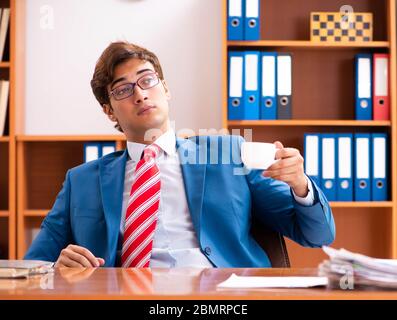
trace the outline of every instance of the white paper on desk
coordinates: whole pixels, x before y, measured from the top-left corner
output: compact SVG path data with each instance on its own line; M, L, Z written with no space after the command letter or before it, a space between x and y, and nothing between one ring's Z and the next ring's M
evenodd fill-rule
M238 276L233 273L227 280L217 285L217 287L222 289L229 288L235 288L233 289L241 288L303 288L319 286L325 286L329 283L327 277L323 277L313 276L314 277L304 276L299 277L293 276L282 277L262 276Z

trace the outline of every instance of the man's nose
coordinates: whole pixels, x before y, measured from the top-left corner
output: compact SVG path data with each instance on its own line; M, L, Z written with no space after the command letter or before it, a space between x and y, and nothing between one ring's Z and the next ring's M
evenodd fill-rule
M148 99L147 95L147 91L146 90L142 90L139 86L135 86L133 95L133 99L135 104L139 104L143 101Z

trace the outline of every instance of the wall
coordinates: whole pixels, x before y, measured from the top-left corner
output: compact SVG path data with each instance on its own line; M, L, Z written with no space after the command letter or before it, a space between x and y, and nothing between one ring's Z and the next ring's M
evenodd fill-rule
M164 73L172 94L170 119L175 122L176 130L190 128L196 131L200 128L221 128L221 1L207 0L28 0L26 10L26 91L25 134L40 135L95 134L108 134L117 133L112 124L102 112L92 93L89 85L96 61L105 47L112 41L127 40L146 47L157 54L163 66Z

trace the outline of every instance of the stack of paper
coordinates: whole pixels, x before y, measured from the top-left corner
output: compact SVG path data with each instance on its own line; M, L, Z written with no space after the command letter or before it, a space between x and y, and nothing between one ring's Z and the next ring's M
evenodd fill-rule
M339 287L343 289L352 289L356 286L391 289L397 289L397 260L381 259L372 258L361 254L350 252L344 249L337 250L329 247L324 246L323 250L331 259L326 260L319 265L319 276L327 276L331 286L335 287Z

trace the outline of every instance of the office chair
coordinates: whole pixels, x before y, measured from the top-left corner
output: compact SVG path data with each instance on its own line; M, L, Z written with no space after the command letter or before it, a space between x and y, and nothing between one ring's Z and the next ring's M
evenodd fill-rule
M254 219L252 225L252 233L254 238L267 254L273 267L276 268L290 268L290 262L284 238L281 234L273 230L266 226L258 220Z

